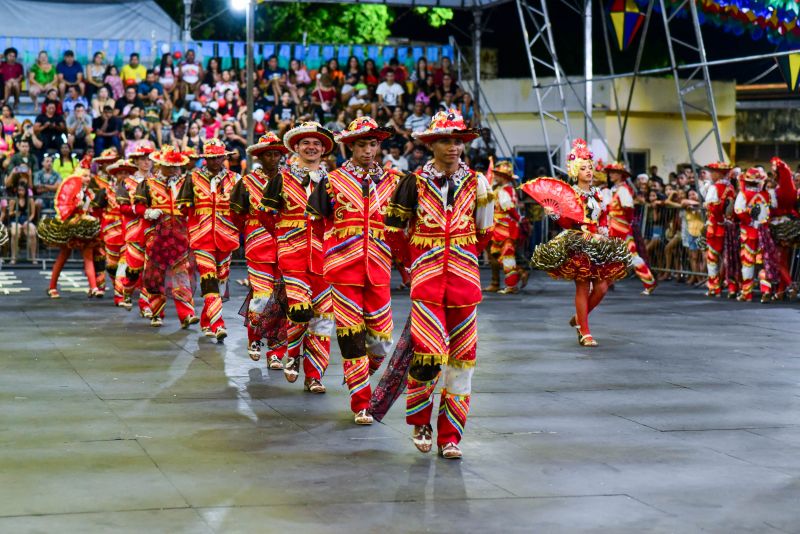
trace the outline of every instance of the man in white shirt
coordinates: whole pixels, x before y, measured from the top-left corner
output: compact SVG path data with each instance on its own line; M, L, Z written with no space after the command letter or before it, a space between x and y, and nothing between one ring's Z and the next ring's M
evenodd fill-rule
M203 70L200 64L195 62L195 51L190 49L186 53L185 61L180 65L181 89L181 97L184 98L189 94L193 94L196 99L200 86L200 81L203 74Z
M401 155L401 147L393 144L390 148L390 153L384 159L384 164L389 163L393 169L403 173L407 173L409 169L408 159Z
M424 104L420 101L415 102L413 114L408 116L405 122L405 129L410 131L412 133L418 133L425 130L430 122L431 117L424 114Z
M388 108L391 113L393 113L395 107L403 105L403 90L400 84L395 83L395 73L392 71L387 71L386 76L386 80L378 85L376 92L379 100L379 106Z

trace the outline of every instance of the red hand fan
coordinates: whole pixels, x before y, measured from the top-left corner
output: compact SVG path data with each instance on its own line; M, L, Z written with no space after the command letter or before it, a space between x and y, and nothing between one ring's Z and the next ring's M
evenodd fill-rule
M59 185L55 196L54 205L59 219L63 221L69 218L78 207L80 203L80 192L83 186L81 177L73 175L64 179Z
M527 194L544 207L550 207L556 216L581 223L585 217L583 205L578 195L573 188L564 182L555 178L543 177L526 183L521 186L521 190Z

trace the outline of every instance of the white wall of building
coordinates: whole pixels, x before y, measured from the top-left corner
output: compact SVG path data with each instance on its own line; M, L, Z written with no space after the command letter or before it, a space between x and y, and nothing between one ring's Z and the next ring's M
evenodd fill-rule
M688 162L688 151L679 109L674 80L661 78L640 78L635 85L625 136L625 144L628 150L645 150L649 152L649 163L656 165L664 172L670 172L678 163ZM545 145L535 94L529 79L496 79L483 82L482 88L503 132L513 152L543 149ZM620 109L625 109L630 88L630 79L594 82L594 104L593 119L600 133L585 132L581 108L582 86L564 87L573 138L588 136L597 156L609 160L609 153L599 138L603 137L615 153L620 141L620 130L613 93L615 87ZM712 86L715 97L722 141L726 144L735 134L735 82L714 82ZM710 128L711 123L706 116L691 110L688 114L690 135L696 144ZM696 155L698 162L718 160L715 142L711 136L704 141ZM548 120L551 142L556 143L563 139L564 128ZM550 112L561 113L555 89L544 103L543 108ZM699 105L705 105L705 90L701 88L688 94ZM499 142L499 147L504 156L510 155L504 142ZM544 85L552 80L543 80Z

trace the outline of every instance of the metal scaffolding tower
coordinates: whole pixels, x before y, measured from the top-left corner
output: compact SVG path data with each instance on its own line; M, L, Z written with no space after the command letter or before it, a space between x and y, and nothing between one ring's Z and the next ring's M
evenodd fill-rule
M718 123L716 106L708 68L708 64L695 1L686 0L669 8L666 0L659 0L669 53L670 65L675 83L677 95L690 162L696 170L697 165L694 155L701 145L713 134L719 160L724 160L724 155ZM687 42L674 37L672 27L679 12L687 7L694 31L695 42ZM687 109L697 112L710 120L711 126L697 141L692 135L687 117ZM679 77L676 56L676 45L681 47L696 57L689 60L698 63L682 81ZM704 95L690 103L688 96L703 89Z

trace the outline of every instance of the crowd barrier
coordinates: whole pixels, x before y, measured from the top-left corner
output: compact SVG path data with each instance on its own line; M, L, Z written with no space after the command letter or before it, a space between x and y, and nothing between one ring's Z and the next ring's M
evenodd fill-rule
M245 42L203 41L190 42L151 40L114 40L17 37L0 37L0 45L4 49L12 46L20 52L19 61L28 67L35 63L37 55L42 50L46 51L54 63L60 61L65 50L72 50L80 63L87 64L98 50L104 52L107 63L113 63L119 67L127 63L131 53L138 52L143 63L150 64L157 62L165 51L175 52L193 49L198 59L204 63L211 57L220 57L223 69L229 68L235 63L243 67L246 54ZM373 59L379 68L395 57L410 70L414 67L418 59L424 57L431 65L446 57L453 61L454 54L451 45L379 45L375 44L355 45L311 44L271 42L259 42L254 44L254 57L257 64L272 55L277 55L281 67L287 68L292 57L304 61L308 69L317 69L324 63L335 57L342 67L352 54L362 63L367 59Z

